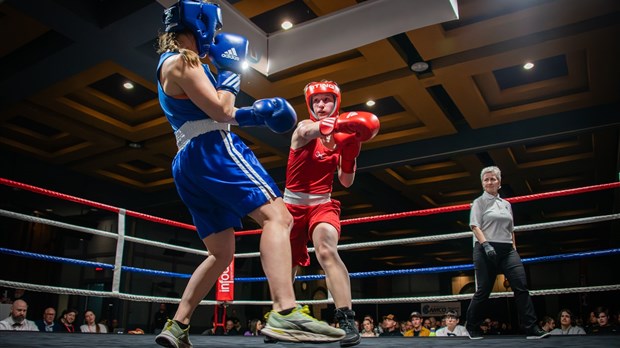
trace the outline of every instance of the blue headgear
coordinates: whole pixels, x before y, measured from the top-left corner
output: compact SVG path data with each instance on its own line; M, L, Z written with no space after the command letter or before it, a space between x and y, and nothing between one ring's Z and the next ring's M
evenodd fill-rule
M209 50L210 45L213 43L215 32L222 28L221 8L217 5L194 0L180 0L178 3L165 10L163 16L163 22L165 25L165 32L177 32L185 30L190 30L194 33L198 46L198 53L201 58L205 57Z

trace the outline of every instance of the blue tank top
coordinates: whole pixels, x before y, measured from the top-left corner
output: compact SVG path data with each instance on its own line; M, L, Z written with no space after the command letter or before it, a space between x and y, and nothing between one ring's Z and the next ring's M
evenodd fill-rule
M177 52L166 52L161 54L157 68L157 82L159 103L167 119L171 125L174 131L178 130L186 121L190 121L211 118L198 107L188 98L175 98L166 94L163 90L159 79L161 66L165 60L174 55L180 54ZM216 81L206 64L202 64L205 73L215 87Z

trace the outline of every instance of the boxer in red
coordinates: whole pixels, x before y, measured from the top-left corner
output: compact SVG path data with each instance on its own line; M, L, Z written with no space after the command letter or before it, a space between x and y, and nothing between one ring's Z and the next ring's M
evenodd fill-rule
M379 132L379 120L374 114L367 112L346 112L339 114L341 95L338 85L331 81L309 82L304 91L306 101L311 119L301 121L293 133L287 168L284 202L294 218L294 224L291 234L292 261L294 275L299 266L308 266L310 262L307 247L308 241L312 240L318 261L325 272L328 289L332 293L336 307L335 317L346 334L339 344L344 347L360 344L361 338L355 323L355 313L352 309L349 274L337 251L337 246L340 234L340 202L330 197L332 190L335 170L341 183L345 187L351 186L355 178L356 160L360 152L362 143L373 138Z

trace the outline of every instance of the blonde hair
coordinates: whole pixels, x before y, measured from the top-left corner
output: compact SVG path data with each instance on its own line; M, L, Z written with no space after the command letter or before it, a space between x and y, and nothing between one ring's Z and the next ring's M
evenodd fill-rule
M177 34L181 34L186 33L191 35L191 32L187 31L185 32L179 32L181 33L173 32L163 33L159 35L158 40L158 44L157 53L161 54L165 52L179 52L183 60L192 67L201 65L200 59L197 53L189 49L184 48L180 48L177 38Z
M491 173L496 176L496 177L501 183L501 170L496 166L491 166L483 168L480 175L481 181L483 181L483 178L484 174L489 173Z

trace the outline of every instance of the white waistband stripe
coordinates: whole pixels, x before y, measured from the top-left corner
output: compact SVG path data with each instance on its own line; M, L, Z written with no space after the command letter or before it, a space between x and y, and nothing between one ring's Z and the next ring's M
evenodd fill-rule
M230 131L230 124L223 123L219 123L211 119L200 119L202 120L189 121L185 122L175 133L176 140L179 151L185 147L189 142L192 139L202 134L213 131L220 130Z

